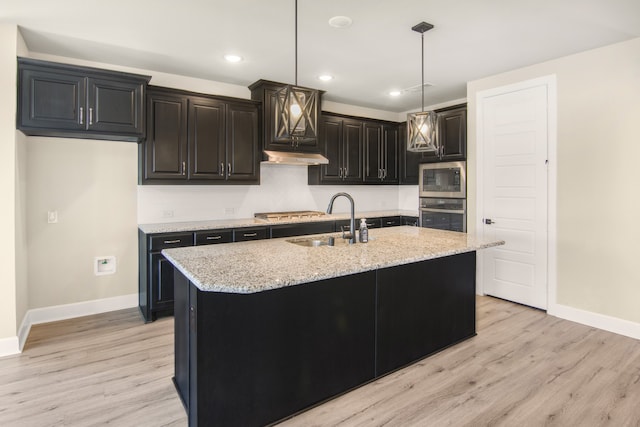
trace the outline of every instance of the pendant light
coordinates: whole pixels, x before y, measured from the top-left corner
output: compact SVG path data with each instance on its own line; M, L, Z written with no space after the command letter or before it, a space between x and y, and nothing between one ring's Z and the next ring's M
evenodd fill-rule
M437 150L435 138L436 132L436 113L432 111L424 112L424 33L434 27L427 22L422 22L412 27L412 30L421 33L422 73L422 105L421 112L417 113L409 113L407 117L407 151L418 152L428 152Z
M300 143L314 142L317 138L318 96L318 91L298 86L298 2L295 0L295 84L284 86L276 92L275 133L275 140L281 142L290 142L292 146L298 147Z

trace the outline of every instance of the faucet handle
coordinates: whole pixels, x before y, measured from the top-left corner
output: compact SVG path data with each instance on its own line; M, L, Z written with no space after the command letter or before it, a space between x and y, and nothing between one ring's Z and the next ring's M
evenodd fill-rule
M353 237L350 231L350 226L347 226L341 225L342 238L345 239L349 239L353 238ZM346 231L345 229L346 227Z

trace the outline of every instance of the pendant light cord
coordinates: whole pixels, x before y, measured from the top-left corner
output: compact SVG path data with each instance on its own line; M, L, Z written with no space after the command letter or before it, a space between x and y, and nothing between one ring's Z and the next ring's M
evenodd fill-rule
M424 32L421 33L421 37L422 67L422 83L421 87L422 93L422 103L421 112L424 112Z
M299 1L295 0L295 84L297 87L298 83L298 2Z

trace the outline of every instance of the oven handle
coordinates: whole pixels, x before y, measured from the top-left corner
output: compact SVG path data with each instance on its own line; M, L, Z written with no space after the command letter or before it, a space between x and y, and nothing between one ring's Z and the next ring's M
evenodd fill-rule
M420 208L421 213L422 212L426 212L445 213L460 214L464 214L464 210L451 210L447 209L427 208Z

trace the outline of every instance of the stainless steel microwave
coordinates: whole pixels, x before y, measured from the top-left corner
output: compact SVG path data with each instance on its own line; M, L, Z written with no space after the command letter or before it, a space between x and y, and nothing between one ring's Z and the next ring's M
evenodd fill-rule
M466 162L462 161L457 162L425 163L419 165L419 197L452 198L466 198Z

